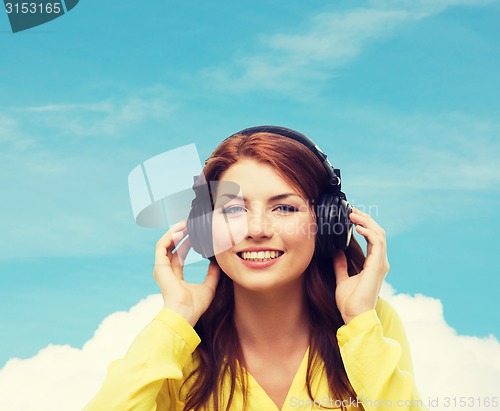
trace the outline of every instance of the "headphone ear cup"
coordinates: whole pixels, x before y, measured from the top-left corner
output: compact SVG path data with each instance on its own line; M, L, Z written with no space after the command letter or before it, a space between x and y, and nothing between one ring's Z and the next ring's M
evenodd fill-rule
M335 251L335 243L333 240L332 228L335 226L332 222L334 211L334 204L336 197L332 192L324 192L321 197L316 207L317 240L317 246L322 254L327 255L333 255Z
M352 233L352 224L349 217L352 208L348 202L333 192L325 192L321 197L316 207L317 241L317 245L321 253L328 255L333 256L337 250L345 250L349 244Z
M340 197L338 204L338 217L337 226L335 238L336 244L336 248L341 250L345 250L349 245L352 236L353 228L352 222L350 220L349 216L352 211L352 207L348 201Z
M213 211L207 184L195 188L196 195L192 202L191 210L190 211L187 222L187 227L190 241L193 249L205 258L213 257L214 253L212 239L212 217Z

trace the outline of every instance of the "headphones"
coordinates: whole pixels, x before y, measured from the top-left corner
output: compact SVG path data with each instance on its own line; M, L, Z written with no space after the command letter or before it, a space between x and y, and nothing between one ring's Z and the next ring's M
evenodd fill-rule
M257 126L242 130L228 137L224 141L236 135L249 136L253 134L262 132L276 134L296 141L307 147L320 160L329 176L329 187L323 192L314 208L316 216L317 236L317 249L324 255L333 256L337 250L344 250L348 247L352 234L353 228L349 217L352 207L347 200L345 195L341 190L340 170L333 167L326 156L312 140L305 135L291 129L277 126ZM212 225L213 201L209 187L202 173L199 177L195 177L193 188L195 195L187 222L189 236L193 249L205 258L214 256L212 240Z

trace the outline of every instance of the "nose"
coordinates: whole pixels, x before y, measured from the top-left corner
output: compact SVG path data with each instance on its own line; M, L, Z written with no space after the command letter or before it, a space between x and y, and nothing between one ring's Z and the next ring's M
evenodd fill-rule
M273 235L273 229L271 220L270 220L263 209L258 211L254 211L248 214L248 229L247 238L259 239L262 238L271 238Z

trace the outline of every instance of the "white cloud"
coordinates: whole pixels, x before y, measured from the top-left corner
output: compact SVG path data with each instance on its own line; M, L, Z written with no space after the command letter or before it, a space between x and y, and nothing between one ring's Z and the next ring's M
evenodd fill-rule
M107 317L101 324L92 338L80 350L66 345L49 345L32 358L23 360L19 359L11 359L0 371L0 409L15 411L80 411L98 389L109 363L115 359L123 356L133 339L161 308L162 300L161 295L153 295L140 302L128 312L117 312Z
M380 9L388 9L395 10L403 9L413 14L417 18L424 18L437 13L441 12L447 8L457 6L478 6L491 3L495 0L370 0L368 4Z
M27 137L20 129L18 122L14 118L4 115L0 114L0 147L3 151L11 149L18 150L24 150L32 146L34 142L31 138Z
M89 341L80 349L64 346L49 345L32 358L24 360L11 359L0 372L0 409L18 411L80 411L97 391L104 377L108 365L112 360L122 357L134 337L154 316L162 307L161 295L153 295L140 302L129 311L115 313L106 318ZM439 407L430 407L430 411L448 411L457 407L445 407L445 397L472 396L476 398L499 396L498 385L500 374L500 344L493 336L485 338L458 335L444 320L442 306L439 300L420 295L412 296L397 293L387 284L383 286L382 294L397 310L403 319L411 342L418 386L424 400L437 398L440 403ZM493 410L500 408L484 408L476 406L459 408L464 411Z
M396 308L405 324L408 336L411 343L415 373L422 399L426 401L433 400L431 411L446 411L450 409L478 411L483 410L500 410L500 404L496 407L486 406L477 402L478 397L482 399L496 397L500 402L500 391L497 384L500 379L500 342L492 335L485 338L458 335L456 331L447 324L443 316L443 308L440 300L424 296L419 294L412 296L405 294L396 294L390 285L385 284L381 294L385 298ZM473 397L476 401L474 406L461 407L452 405L446 406L446 397L452 398Z
M345 159L348 165L344 170L344 179L350 200L359 207L374 211L373 217L378 217L378 210L385 212L380 222L391 236L404 231L423 220L430 218L437 219L470 218L470 210L475 208L480 201L486 210L495 208L492 193L497 193L500 186L500 175L498 171L498 159L500 155L500 122L462 113L423 113L403 114L375 109L352 108L346 114L347 118L357 119L357 124L367 128L356 133L366 133L371 136L367 145L381 155L373 154ZM365 199L370 199L367 205Z
M259 51L236 55L229 64L225 62L224 66L212 67L203 70L202 76L212 88L234 93L266 89L299 98L312 95L320 82L334 77L336 68L348 63L358 56L370 43L390 35L399 27L439 13L449 7L462 5L476 6L492 2L487 0L423 0L417 1L375 0L367 3L366 7L343 11L323 12L311 17L305 30L293 32L288 31L260 37Z
M22 111L31 112L67 112L75 110L90 111L94 111L108 113L112 112L115 108L113 104L109 101L101 101L103 102L98 102L86 104L48 104L39 106L28 107Z
M104 136L115 136L126 131L129 127L138 125L147 119L168 118L176 106L170 100L167 92L161 87L153 87L153 88L141 91L136 95L120 99L114 98L87 103L69 104L45 104L40 106L30 107L18 111L31 114L33 122L53 130L58 130L68 136L85 136L89 135Z

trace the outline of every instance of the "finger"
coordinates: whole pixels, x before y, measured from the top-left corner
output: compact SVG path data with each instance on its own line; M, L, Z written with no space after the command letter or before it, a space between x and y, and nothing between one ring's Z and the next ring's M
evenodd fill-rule
M169 232L171 234L172 234L183 231L187 229L187 222L184 220L183 220L179 222L170 227L170 228L165 234L163 237L168 237Z
M348 269L347 260L345 255L343 251L339 251L335 254L334 259L334 272L336 279L336 284L338 285L339 284L346 279L349 278L348 273Z
M180 222L167 231L158 241L156 245L155 260L155 264L165 264L170 265L170 260L172 256L172 251L175 247L187 233L187 228L185 222Z
M385 247L386 240L386 236L385 231L372 220L359 220L358 222L355 216L351 221L355 222L356 231L364 237L367 242L367 252L369 255L371 248L374 244L382 243L383 247Z
M385 249L385 238L381 237L378 232L374 230L361 225L356 225L356 231L361 235L364 237L368 244L368 247L373 247L374 246L378 248Z
M367 267L369 262L372 262L368 265L373 266L373 263L382 267L382 271L388 271L388 265L385 239L381 239L379 235L373 231L361 226L356 226L356 231L360 234L364 236L367 242L367 256L365 260L365 268Z
M368 228L376 232L380 237L385 238L386 234L383 228L369 215L357 209L353 209L353 212L349 216L351 221L356 225L360 225L364 227Z
M186 240L184 240L173 254L171 259L172 263L172 267L177 276L181 279L183 279L182 268L184 264L186 257L189 252L191 248L191 243L188 237Z
M208 269L206 279L205 279L203 284L204 284L211 288L214 293L220 277L220 269L219 265L215 262L211 262Z
M170 260L172 257L172 253L173 251L181 241L183 238L187 236L187 227L182 228L177 226L175 230L170 230L161 238L159 242L160 246L166 250L166 254Z
M187 223L186 221L182 221L172 226L159 240L158 239L157 245L162 247L163 248L167 248L172 246L172 242L173 238L176 234L177 233L187 230Z
M352 214L363 216L371 217L369 213L364 212L358 208L354 207L352 207Z
M160 238L160 241L169 237L169 234L175 233L184 230L186 227L187 229L187 222L184 220L183 220L179 222L170 227L168 231Z

